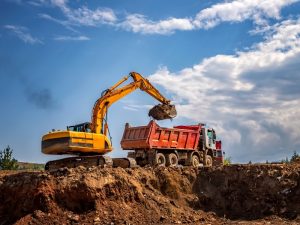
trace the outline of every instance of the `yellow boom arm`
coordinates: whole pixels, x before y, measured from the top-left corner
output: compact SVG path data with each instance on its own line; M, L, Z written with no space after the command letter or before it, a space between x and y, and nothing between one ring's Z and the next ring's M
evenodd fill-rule
M118 82L113 86L105 91L102 95L96 102L93 108L92 117L91 129L93 133L102 133L107 136L107 121L103 122L107 113L108 108L115 102L139 88L140 89L146 92L153 97L159 101L164 104L169 104L170 100L166 99L147 79L143 78L140 74L135 72L131 72L128 76L126 76ZM133 82L124 86L120 87L120 85L127 81L129 77L133 77Z

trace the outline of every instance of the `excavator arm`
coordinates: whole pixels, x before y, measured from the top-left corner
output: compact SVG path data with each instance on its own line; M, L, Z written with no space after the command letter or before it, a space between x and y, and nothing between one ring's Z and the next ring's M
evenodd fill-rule
M107 122L106 118L108 108L115 102L119 100L137 89L139 89L146 92L150 95L157 100L163 104L156 106L156 108L151 109L149 113L155 119L161 119L174 118L177 113L174 105L170 105L170 100L166 99L147 79L143 78L140 74L135 72L131 72L128 76L126 76L110 88L104 91L102 95L96 102L93 108L92 114L92 118L91 129L93 133L101 133L107 136ZM131 77L134 81L124 86L120 86L125 82ZM164 115L162 116L156 116L158 115Z

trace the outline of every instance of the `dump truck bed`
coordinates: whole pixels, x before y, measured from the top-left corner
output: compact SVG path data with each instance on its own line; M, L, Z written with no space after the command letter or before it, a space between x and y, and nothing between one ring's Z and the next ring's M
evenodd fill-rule
M168 149L189 150L193 150L197 149L200 135L201 125L183 126L178 126L171 128L167 128L161 127L152 120L147 126L130 127L129 124L126 124L125 128L121 142L121 146L123 150L154 149Z

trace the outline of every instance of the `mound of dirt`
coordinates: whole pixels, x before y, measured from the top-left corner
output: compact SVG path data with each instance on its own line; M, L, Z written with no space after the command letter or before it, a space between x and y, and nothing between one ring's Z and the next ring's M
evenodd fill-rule
M203 212L195 213L188 203L194 201L197 196L192 193L192 187L197 175L197 171L193 169L158 168L154 169L148 168L125 169L119 168L88 168L80 167L73 169L61 169L57 171L48 173L47 172L33 173L26 172L3 177L0 182L0 224L27 224L30 222L33 224L68 224L72 223L97 224L151 224L163 222L168 223L194 222L199 220L210 221L214 216Z
M175 106L176 105L166 104L160 104L156 105L148 111L148 116L154 118L152 119L159 120L172 119L176 117L177 116L177 112Z
M215 212L220 216L232 219L245 219L250 220L262 218L267 216L274 215L289 219L296 219L300 212L300 164L291 164L287 165L281 164L259 164L255 165L234 165L218 169L205 168L197 176L197 183L195 192L199 194L199 208Z
M9 224L123 224L232 224L238 223L243 224L263 224L267 221L273 224L299 224L299 189L299 166L270 165L237 165L228 167L194 169L190 168L135 168L131 169L94 167L90 168L79 167L74 169L63 168L52 172L25 172L0 176L0 225Z

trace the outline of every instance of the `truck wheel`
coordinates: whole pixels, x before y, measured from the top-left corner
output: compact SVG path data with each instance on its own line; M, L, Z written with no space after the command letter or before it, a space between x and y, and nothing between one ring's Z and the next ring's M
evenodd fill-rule
M171 153L167 155L166 161L166 165L169 166L173 167L178 165L178 158L176 154L175 153Z
M195 154L192 156L192 166L195 167L199 167L200 165L200 161L199 157Z
M166 162L166 158L165 158L164 154L160 153L157 153L156 156L155 161L155 165L165 166Z
M212 157L210 155L206 155L206 166L211 167L213 163Z

